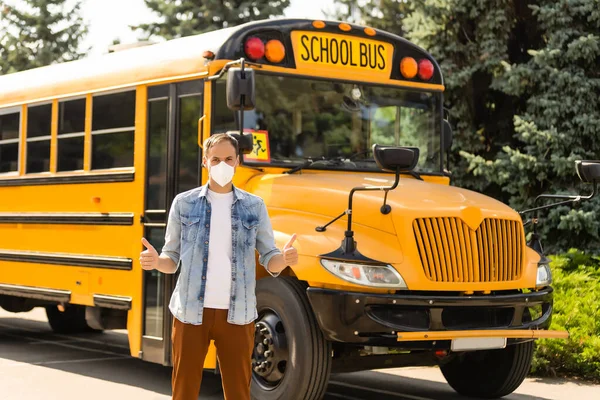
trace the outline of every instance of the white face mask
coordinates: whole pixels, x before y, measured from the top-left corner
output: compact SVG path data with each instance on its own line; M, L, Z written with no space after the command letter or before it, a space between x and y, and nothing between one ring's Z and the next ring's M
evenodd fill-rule
M210 166L209 170L209 174L212 179L219 185L223 187L230 183L232 181L234 174L234 167L230 165L223 161L221 161L218 165Z

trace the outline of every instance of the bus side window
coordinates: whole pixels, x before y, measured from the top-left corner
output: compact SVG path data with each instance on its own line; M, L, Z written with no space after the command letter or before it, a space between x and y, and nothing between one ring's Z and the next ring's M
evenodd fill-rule
M0 109L0 174L14 172L18 172L19 152L20 112L4 113Z
M26 173L38 173L50 171L50 155L51 133L52 107L52 103L42 105L28 106L27 115L27 133L26 137L27 147L27 154Z
M58 124L58 146L57 171L70 171L83 170L85 126L85 120L86 98L64 101L59 103Z
M94 96L92 100L92 169L107 169L133 166L133 156L135 120L136 91L128 91L114 94Z

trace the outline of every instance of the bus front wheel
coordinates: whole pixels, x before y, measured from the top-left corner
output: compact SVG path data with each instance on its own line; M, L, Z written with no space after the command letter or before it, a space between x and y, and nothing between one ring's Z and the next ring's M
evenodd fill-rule
M317 400L323 397L328 383L331 367L331 343L325 339L312 312L306 293L306 286L296 279L288 277L270 278L271 277L258 280L256 288L258 318L255 322L255 345L252 362L253 372L251 390L253 400Z
M526 377L530 369L534 348L534 341L507 346L503 349L466 352L462 354L457 354L454 359L440 366L441 371L451 387L460 394L471 397L488 398L498 398L508 395L518 388Z

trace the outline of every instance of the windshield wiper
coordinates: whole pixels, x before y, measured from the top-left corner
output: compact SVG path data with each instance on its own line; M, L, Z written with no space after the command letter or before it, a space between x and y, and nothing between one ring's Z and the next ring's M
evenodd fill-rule
M318 162L323 164L325 166L340 166L346 164L340 159L329 159L323 158L314 160L309 158L303 163L290 169L290 170L283 172L287 174L292 174L301 170L309 167Z
M324 161L326 166L330 166L343 165L344 161L341 157L333 159L320 159L316 160L308 159L303 163L292 168L282 173L285 174L292 174L300 171L311 166L316 162L319 161L319 162ZM406 172L416 179L423 181L423 178L417 172L413 171ZM375 162L375 160L367 159L366 161L370 161Z
M301 170L308 167L313 164L313 162L310 158L303 163L294 167L289 170L284 172L286 174L292 174Z
M424 181L424 180L420 175L420 174L412 170L407 172L409 173L408 174L412 176L416 179L419 180Z

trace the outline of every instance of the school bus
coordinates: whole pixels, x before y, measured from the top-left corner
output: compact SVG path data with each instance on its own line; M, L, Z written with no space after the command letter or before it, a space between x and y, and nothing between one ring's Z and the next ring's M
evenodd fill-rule
M277 241L280 248L294 232L298 234L299 264L275 279L257 267L257 311L252 390L254 399L317 399L324 396L330 373L415 365L439 365L453 389L471 396L499 397L516 390L528 372L535 338L565 338L568 333L548 330L552 312L552 291L547 258L527 244L521 215L490 197L451 186L445 158L452 135L443 116L443 80L439 65L425 50L391 33L347 23L290 19L257 22L0 77L0 307L16 313L44 306L52 329L58 333L127 328L131 356L170 366L172 317L166 307L178 276L141 270L138 260L143 235L158 249L162 247L169 208L174 195L206 183L208 174L201 168L202 142L213 133L234 132L244 153L233 184L265 199ZM597 176L595 163L582 163L579 173L592 182ZM218 372L216 352L212 345L204 367Z

